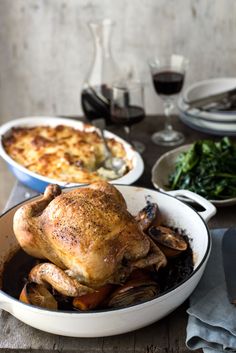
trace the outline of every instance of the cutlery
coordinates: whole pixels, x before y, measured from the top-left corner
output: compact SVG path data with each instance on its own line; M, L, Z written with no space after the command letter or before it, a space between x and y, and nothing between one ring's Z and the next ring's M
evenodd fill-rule
M236 98L236 88L235 88L219 93L210 95L200 98L193 100L184 100L185 103L189 106L188 109L188 110L194 108L203 109L204 107L209 105L213 103L218 103L224 101L228 101L235 100Z
M236 228L230 228L230 229L226 231L223 237L222 244L222 249L223 265L224 269L225 277L227 292L229 300L232 304L236 305L236 277L235 273L236 267Z
M106 169L108 169L115 170L113 171L117 174L119 174L119 172L123 167L125 165L125 161L121 158L117 157L113 157L111 152L109 148L106 140L104 134L104 130L102 129L100 129L101 137L103 141L104 146L105 158L102 164Z
M122 170L126 163L122 158L117 157L113 157L104 135L105 120L103 119L97 119L93 121L94 126L99 130L101 139L102 139L104 147L104 159L101 164L100 167L104 167L105 169L112 170L119 176L119 174Z

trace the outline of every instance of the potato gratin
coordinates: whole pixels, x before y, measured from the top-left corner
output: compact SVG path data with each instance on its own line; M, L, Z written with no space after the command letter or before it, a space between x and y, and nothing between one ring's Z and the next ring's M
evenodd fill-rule
M104 157L104 145L97 131L91 130L91 126L87 126L88 128L84 130L78 130L69 126L59 125L55 127L45 126L40 126L29 128L14 128L9 136L3 138L3 145L9 156L19 164L32 171L46 177L70 183L87 183L103 179L108 180L115 179L127 173L132 167L132 162L127 159L126 152L122 144L113 138L107 140L108 144L113 156L123 158L127 163L118 176L112 171L100 167Z

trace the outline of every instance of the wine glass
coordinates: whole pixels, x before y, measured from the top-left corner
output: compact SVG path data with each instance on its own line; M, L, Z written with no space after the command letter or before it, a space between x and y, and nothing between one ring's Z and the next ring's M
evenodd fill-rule
M175 101L177 96L181 91L184 83L185 75L188 64L188 60L184 56L173 54L172 55L166 56L155 57L149 64L151 72L153 84L156 92L162 100L164 105L165 125L164 130L156 132L152 135L152 141L156 144L166 146L172 146L180 144L184 141L184 135L180 132L175 131L172 126L171 121L171 117L170 115L175 105Z
M111 102L111 120L114 124L118 124L123 125L129 142L140 154L145 150L145 146L142 142L131 139L131 126L140 122L145 118L144 99L144 88L142 82L137 80L138 81L131 81L114 83L112 87Z

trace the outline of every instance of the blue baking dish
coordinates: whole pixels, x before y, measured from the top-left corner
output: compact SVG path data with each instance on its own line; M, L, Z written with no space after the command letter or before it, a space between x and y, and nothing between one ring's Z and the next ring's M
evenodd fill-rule
M69 187L78 185L82 185L82 183L66 183L59 180L48 178L31 171L21 165L12 159L6 152L3 146L3 136L9 136L13 128L43 126L49 126L66 125L80 130L89 129L97 129L91 125L85 124L83 122L71 119L56 117L44 116L27 117L12 120L4 124L0 127L0 155L6 162L10 170L20 182L32 189L40 192L44 192L45 188L48 184L56 183L62 187ZM144 168L144 164L140 154L133 149L128 143L116 135L108 131L104 131L107 138L113 138L122 143L126 151L128 157L132 162L133 168L126 174L120 178L111 181L114 183L129 185L133 183L142 175Z

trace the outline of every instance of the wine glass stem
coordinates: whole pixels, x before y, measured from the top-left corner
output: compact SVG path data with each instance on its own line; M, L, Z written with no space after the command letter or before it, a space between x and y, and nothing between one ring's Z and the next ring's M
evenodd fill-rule
M127 137L128 142L132 145L131 136L131 127L126 125L125 127L124 125L124 129Z
M173 109L174 105L173 104L170 100L164 100L164 106L165 122L165 130L168 131L172 131L173 129L171 122L171 116L170 114Z

